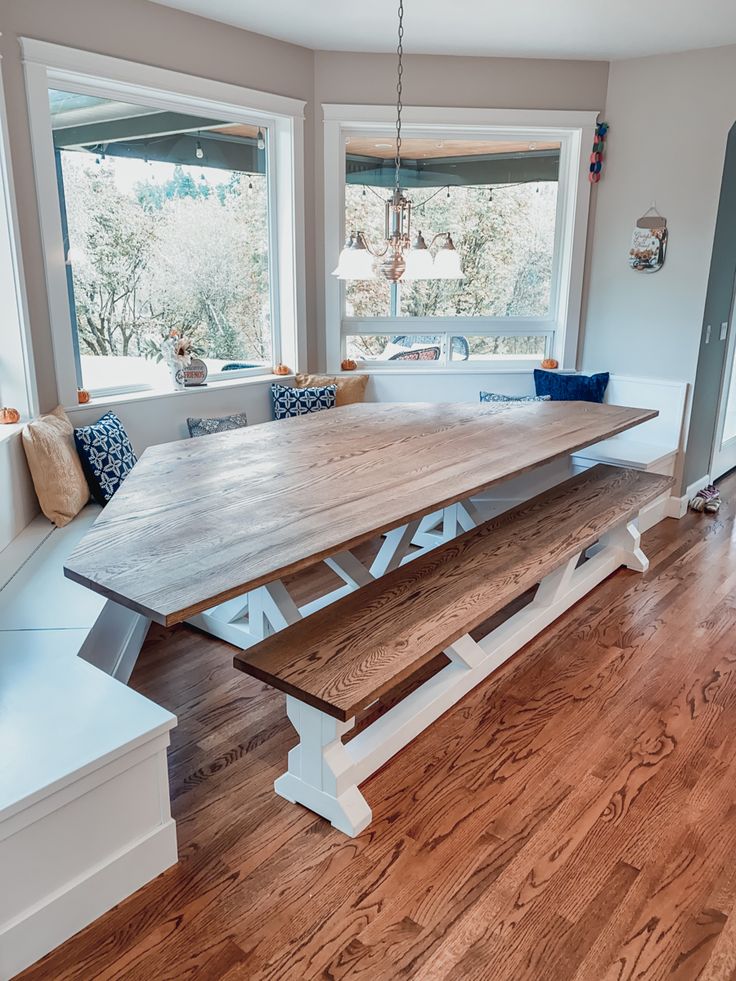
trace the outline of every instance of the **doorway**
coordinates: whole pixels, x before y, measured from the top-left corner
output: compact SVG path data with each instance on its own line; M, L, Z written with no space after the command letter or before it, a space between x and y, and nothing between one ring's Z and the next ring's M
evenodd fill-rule
M719 399L710 470L711 478L715 480L730 470L736 468L736 334L734 328L734 300L735 288L732 294L731 306L729 320L720 326L720 332L727 331L727 343Z

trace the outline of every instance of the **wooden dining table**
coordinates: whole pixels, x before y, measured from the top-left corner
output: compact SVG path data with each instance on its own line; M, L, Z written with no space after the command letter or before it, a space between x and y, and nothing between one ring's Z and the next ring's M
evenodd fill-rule
M466 530L480 520L469 499L485 489L647 421L656 411L605 404L555 401L491 404L364 403L198 438L149 447L65 564L65 576L166 627L187 620L244 648L311 611L295 607L281 578L324 560L345 584L335 595L358 588L406 561L421 522L453 508L458 530ZM384 534L382 549L368 568L351 552L358 544Z

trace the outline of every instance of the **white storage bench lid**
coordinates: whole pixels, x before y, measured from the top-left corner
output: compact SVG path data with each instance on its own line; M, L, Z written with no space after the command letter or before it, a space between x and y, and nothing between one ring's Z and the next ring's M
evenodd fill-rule
M57 657L52 652L30 651L19 641L16 649L4 649L0 657L0 820L4 820L139 745L176 726L176 716L79 658Z

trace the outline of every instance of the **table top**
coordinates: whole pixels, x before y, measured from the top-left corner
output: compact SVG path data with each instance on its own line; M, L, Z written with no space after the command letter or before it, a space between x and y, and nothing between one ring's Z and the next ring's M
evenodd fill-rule
M552 401L514 405L362 403L214 435L150 447L65 564L66 576L167 626L293 572L540 465L635 426L657 415L656 411L603 404Z

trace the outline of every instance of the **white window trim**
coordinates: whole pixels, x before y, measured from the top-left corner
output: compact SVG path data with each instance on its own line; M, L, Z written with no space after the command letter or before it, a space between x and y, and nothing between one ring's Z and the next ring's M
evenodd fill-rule
M517 333L554 332L553 355L564 369L576 368L590 194L588 164L598 111L514 110L421 107L407 106L402 111L402 130L414 136L452 133L453 137L512 139L535 141L559 140L561 146L553 287L550 318L451 318L455 333ZM344 348L344 336L348 333L441 333L449 329L440 325L441 318L344 318L344 285L332 275L344 238L345 138L351 134L390 128L396 119L394 106L323 104L324 130L325 312L327 371L338 371ZM490 370L487 363L467 362L451 366L450 370ZM499 362L499 369L522 368L524 363L510 359ZM378 368L375 362L364 362L360 368ZM437 365L436 370L448 371L448 365Z
M38 397L29 326L30 322L23 270L18 218L10 153L3 82L0 72L0 287L8 299L3 311L2 340L2 355L3 369L0 384L0 404L18 409L23 420L38 414Z
M221 116L234 122L261 123L269 129L269 204L271 241L274 247L271 287L276 360L282 360L298 371L306 367L306 310L304 196L304 101L27 38L21 38L34 166L44 255L59 402L70 406L77 401L76 371L67 288L60 211L56 184L48 86L137 102L158 107ZM231 380L241 372L224 373ZM263 374L270 374L270 366L263 368Z

